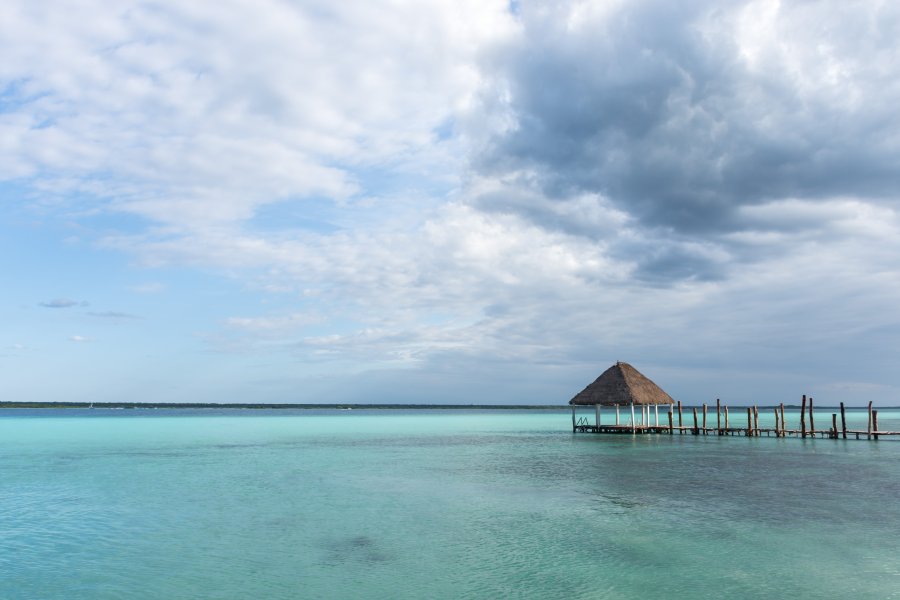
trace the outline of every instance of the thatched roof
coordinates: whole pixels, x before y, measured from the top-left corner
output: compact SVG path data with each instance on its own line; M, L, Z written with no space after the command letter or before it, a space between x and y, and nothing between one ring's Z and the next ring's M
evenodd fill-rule
M638 404L675 404L674 400L656 384L627 363L618 362L603 373L592 383L570 400L569 404L584 405L627 405L631 403Z

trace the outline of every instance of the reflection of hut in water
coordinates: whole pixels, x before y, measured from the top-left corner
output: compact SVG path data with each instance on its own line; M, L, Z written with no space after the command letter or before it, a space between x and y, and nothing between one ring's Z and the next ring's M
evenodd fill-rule
M635 415L635 405L640 407L640 427L650 426L652 405L655 419L655 427L659 427L658 405L668 406L670 411L675 401L656 384L629 364L622 362L618 362L601 374L597 379L569 401L572 408L573 431L580 425L598 432L600 428L600 406L615 406L615 429L620 426L619 406L630 406L630 429L638 427L638 420ZM595 424L591 427L586 419L576 420L576 406L595 406Z

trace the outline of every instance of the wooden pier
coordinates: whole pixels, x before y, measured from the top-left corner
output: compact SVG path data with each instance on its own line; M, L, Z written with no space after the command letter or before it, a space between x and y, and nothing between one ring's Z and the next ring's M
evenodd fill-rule
M607 410L615 408L615 423L605 424L601 422L601 405L595 405L595 418L592 424L586 416L577 417L576 406L572 405L572 421L573 433L644 435L649 434L672 435L705 435L755 437L779 437L845 439L849 438L875 440L888 436L900 436L900 431L882 431L878 429L878 411L872 409L872 402L868 403L868 423L866 429L847 429L844 403L840 403L840 411L831 414L830 427L826 429L816 429L812 397L808 398L803 395L798 428L789 428L786 423L784 403L773 408L775 427L760 427L758 406L747 407L747 425L733 426L730 422L729 409L716 399L716 427L707 426L708 405L702 404L702 425L698 418L698 407L692 407L693 425L686 425L683 420L683 408L681 404L648 405L606 406ZM624 409L630 418L628 423L622 423L620 408ZM660 424L660 405L664 408L667 422Z

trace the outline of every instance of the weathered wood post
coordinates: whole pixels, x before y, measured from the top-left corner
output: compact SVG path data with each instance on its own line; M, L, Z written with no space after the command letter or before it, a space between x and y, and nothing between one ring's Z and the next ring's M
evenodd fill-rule
M703 434L707 436L707 404L703 402L702 420Z
M757 437L760 436L759 421L759 413L758 408L755 404L753 408L754 418L754 424L755 434Z
M874 440L879 440L878 430L877 417L878 411L876 410L872 412L872 418L873 436Z
M699 436L697 407L696 406L692 408L693 412L693 425L694 423L693 434Z
M679 433L683 433L682 407L682 405L681 400L677 401L678 415L678 419Z
M751 407L747 407L747 430L746 434L748 437L752 436L752 411Z
M721 420L721 411L720 413L721 406L720 399L717 398L716 402L717 414L717 431L718 435L722 435Z
M832 417L832 435L833 439L838 439L837 418L837 414L833 412Z
M727 434L727 432L729 428L729 411L727 405L724 408L724 414L725 430Z
M810 429L811 437L815 437L814 417L813 404L813 398L811 395L809 398L809 407Z
M779 418L778 409L779 408L775 407L773 408L775 419L775 428L774 426L776 438L777 437L779 437Z
M867 439L871 439L872 425L873 412L872 407L872 401L869 401L868 406L868 414L867 435Z
M804 438L806 437L806 423L805 419L806 411L806 397L805 393L802 397L801 416L800 414L801 420L801 437Z
M669 409L667 413L668 415L668 431L671 436L673 433L673 409L671 405L669 405Z
M784 410L784 404L780 403L781 426L781 433L783 438L787 435L786 428L786 424Z
M840 409L842 428L842 438L847 440L847 432L844 403L840 401Z

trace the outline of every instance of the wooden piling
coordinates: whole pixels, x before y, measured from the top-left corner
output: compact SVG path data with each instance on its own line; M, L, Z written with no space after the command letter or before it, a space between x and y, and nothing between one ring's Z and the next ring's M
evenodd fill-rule
M724 408L724 416L726 434L729 427L729 413L727 405Z
M682 413L682 404L680 400L678 402L677 400L678 418L678 425L681 433L682 431L683 433L682 426L683 428Z
M572 420L573 434L576 430L576 406L572 404Z
M809 409L810 429L811 437L815 437L814 417L813 404L813 398L811 395L809 398Z
M655 420L655 426L659 428L659 423L658 404L654 404Z
M717 431L718 435L722 435L721 420L721 415L720 411L721 407L720 399L717 398L716 402L717 414Z
M633 401L630 405L631 411L631 417L632 429L633 433L636 432L636 425L635 416L634 405Z
M873 436L874 440L879 440L878 429L877 418L878 410L873 410L872 413L872 420Z
M599 427L601 423L600 412L600 404L595 404L595 427Z
M707 404L703 402L702 420L703 434L707 436Z
M784 409L784 404L780 403L781 426L781 431L782 437L786 437L786 425Z
M842 435L843 439L847 439L847 432L844 403L840 401L840 409L842 428Z
M832 435L833 439L838 439L837 418L837 414L833 412L832 417Z
M806 395L803 395L802 397L801 416L800 414L801 420L801 437L804 438L806 437L806 422L805 418L806 412Z
M759 421L759 415L758 408L755 404L753 408L754 418L754 427L756 437L760 436Z
M871 439L872 425L872 401L869 401L868 406L868 412L867 435L867 439Z
M620 419L619 406L617 403L615 406L616 412L615 423L616 427L620 425Z
M671 436L673 433L673 413L671 405L669 405L668 416L668 431Z
M693 414L693 419L694 427L693 434L695 435L699 435L698 418L697 409L698 408L694 407L692 408Z
M746 434L748 437L752 436L752 411L751 407L747 407L747 430Z
M779 437L780 432L779 429L779 418L778 409L776 406L773 410L775 418L774 422L775 424L774 428L776 437Z

